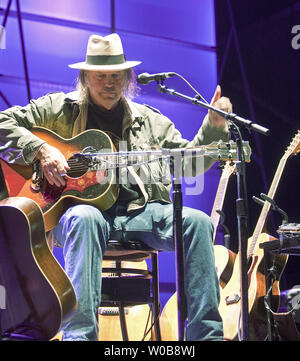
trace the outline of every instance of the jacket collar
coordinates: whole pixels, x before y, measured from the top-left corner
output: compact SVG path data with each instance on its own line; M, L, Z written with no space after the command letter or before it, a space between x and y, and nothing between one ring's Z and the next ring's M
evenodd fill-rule
M124 128L130 126L133 128L140 128L141 123L143 123L143 119L142 115L140 111L137 107L136 103L132 102L130 99L123 97L122 99L125 109L125 122L123 125L123 129L126 129Z
M79 92L77 91L72 91L74 92L70 92L65 95L65 102L78 102L79 96Z
M139 109L137 107L136 103L125 97L122 97L122 101L125 108L125 117L124 121L123 128L124 129L130 126L133 128L140 128L141 123L143 122L143 118L141 113ZM65 102L68 103L78 103L79 96L79 92L78 91L74 91L66 94L65 98Z
M125 97L122 97L122 101L126 109L128 114L132 119L133 120L136 118L142 118L142 116L140 112L136 106L134 102L133 102L129 99ZM65 102L78 102L79 96L79 92L77 91L73 91L65 94Z

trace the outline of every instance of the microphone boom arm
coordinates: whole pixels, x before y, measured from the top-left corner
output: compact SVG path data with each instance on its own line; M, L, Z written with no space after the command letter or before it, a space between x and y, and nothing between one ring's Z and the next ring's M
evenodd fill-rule
M158 83L157 86L158 91L164 93L171 95L177 96L193 103L194 104L199 105L205 108L216 112L223 117L229 121L238 125L241 125L251 130L254 130L264 135L268 135L270 130L266 128L249 120L243 118L233 113L229 113L215 107L196 98L196 97L192 98L176 91L168 88L164 85Z

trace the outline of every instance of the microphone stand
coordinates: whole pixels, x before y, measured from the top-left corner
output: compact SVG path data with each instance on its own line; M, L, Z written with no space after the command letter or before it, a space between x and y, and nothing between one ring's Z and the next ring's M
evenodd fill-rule
M178 319L178 341L183 341L184 339L185 321L187 317L186 299L185 292L185 281L184 258L184 245L183 241L182 218L182 194L180 173L179 166L174 166L174 157L170 159L171 168L173 175L172 183L173 187L173 231L175 246L176 268L176 289L177 293Z
M264 135L268 135L270 130L252 121L243 118L233 113L229 113L220 109L216 108L209 104L201 101L196 97L192 98L176 91L168 88L164 85L157 83L157 88L159 92L165 93L176 96L180 97L193 103L194 104L199 105L203 107L214 111L225 118L227 120L233 123L237 126L240 125L251 130L254 130Z
M247 194L246 189L245 163L243 154L242 139L238 126L246 127L250 130L254 130L264 135L268 135L269 131L268 129L249 120L243 118L233 113L229 113L219 109L207 103L200 101L197 97L192 98L183 94L179 93L173 89L170 89L165 86L162 79L161 84L157 80L157 88L159 92L180 97L204 108L214 111L226 119L230 125L229 130L235 139L237 146L238 161L236 165L237 183L237 190L236 209L238 224L239 255L240 269L241 306L242 331L241 334L242 341L247 341L249 336L248 313L248 278L247 251L248 229L247 230L248 209L246 199ZM182 218L180 217L182 209L181 190L177 184L176 193L180 193L180 197L177 195L174 200L174 225L176 238L175 249L177 262L181 265L184 263L182 252L183 245L182 234ZM181 299L182 294L178 294L178 304L179 336L182 337L183 319L181 312L183 312L184 300ZM180 275L177 274L177 289L184 289Z
M241 341L247 341L249 336L248 311L248 277L247 254L248 228L247 222L248 218L247 196L246 185L245 165L242 146L242 139L239 131L234 130L232 125L230 125L231 131L235 138L237 144L238 160L236 164L237 186L236 213L237 213L238 229L239 258L240 266L240 278L241 300L241 321L242 325L241 330Z

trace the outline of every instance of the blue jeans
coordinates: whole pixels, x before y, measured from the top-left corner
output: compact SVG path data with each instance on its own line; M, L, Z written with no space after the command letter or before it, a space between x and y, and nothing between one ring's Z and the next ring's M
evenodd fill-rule
M105 250L107 240L114 239L113 234L117 231L122 231L122 235L125 240L141 240L150 247L165 251L174 251L173 224L173 206L169 204L163 204L159 202L147 203L144 209L127 214L125 207L117 204L104 213L89 205L78 205L70 208L64 213L54 231L55 239L63 248L63 253L65 261L65 270L73 285L76 293L78 304L78 309L70 321L64 326L63 340L97 340L98 331L97 310L101 297L101 286L102 256ZM183 207L183 232L185 259L185 284L188 318L186 333L186 340L205 340L211 338L223 338L223 327L221 318L218 311L219 295L219 284L215 269L212 239L212 224L209 217L201 211L190 208Z

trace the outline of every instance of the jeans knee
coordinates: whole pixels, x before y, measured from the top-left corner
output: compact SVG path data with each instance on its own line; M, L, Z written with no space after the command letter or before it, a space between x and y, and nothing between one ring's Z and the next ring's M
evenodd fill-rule
M105 223L105 221L101 211L94 207L95 206L81 204L83 205L77 205L72 207L67 210L66 215L66 221L70 223L74 222L74 221L84 227L88 226L91 224L95 225L99 224L101 225Z
M213 225L211 219L208 215L201 211L196 209L190 208L184 208L183 211L183 221L188 227L190 226L204 230L211 231L213 230Z
M67 239L71 240L76 239L76 243L89 237L90 242L97 241L104 245L109 236L110 230L109 221L104 216L101 211L94 207L89 205L75 205L77 206L70 207L62 216L58 224L54 229L54 236L57 244L63 247Z

